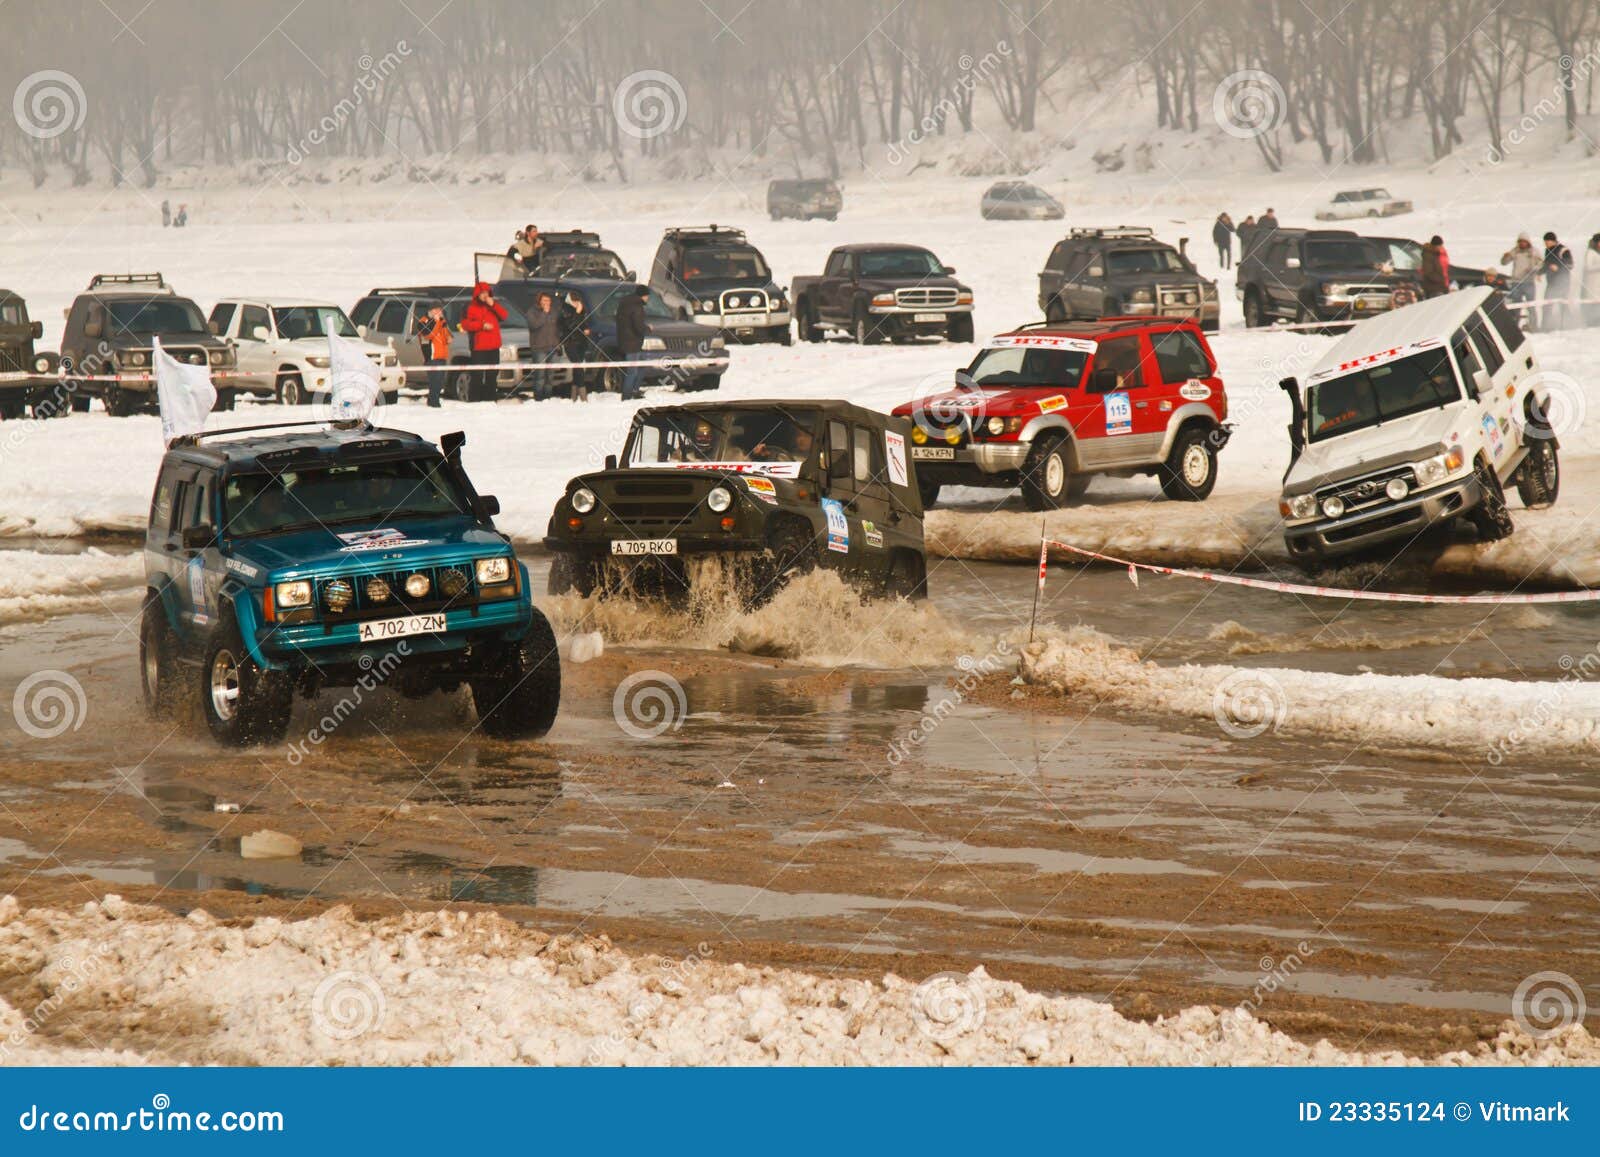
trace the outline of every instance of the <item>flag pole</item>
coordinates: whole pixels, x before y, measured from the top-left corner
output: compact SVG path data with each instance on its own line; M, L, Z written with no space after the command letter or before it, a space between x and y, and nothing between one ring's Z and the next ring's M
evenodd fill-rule
M1033 597L1032 617L1030 621L1029 644L1034 641L1037 618L1041 593L1045 585L1048 553L1048 539L1046 535L1045 515L1041 515L1041 543L1037 581Z

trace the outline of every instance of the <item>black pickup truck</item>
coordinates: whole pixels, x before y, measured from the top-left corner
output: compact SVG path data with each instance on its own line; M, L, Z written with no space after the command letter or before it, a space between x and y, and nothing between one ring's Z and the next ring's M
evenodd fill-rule
M802 341L821 342L826 328L843 329L859 344L873 344L886 339L902 341L921 336L943 336L956 343L973 341L973 291L952 277L955 271L924 248L903 244L879 243L839 246L832 251L821 277L796 277L791 287L797 331Z
M1391 266L1388 246L1343 230L1280 229L1259 231L1251 237L1236 271L1236 290L1242 302L1246 326L1261 327L1280 319L1303 324L1355 321L1395 308L1397 290L1404 286L1416 289L1417 274L1397 271Z

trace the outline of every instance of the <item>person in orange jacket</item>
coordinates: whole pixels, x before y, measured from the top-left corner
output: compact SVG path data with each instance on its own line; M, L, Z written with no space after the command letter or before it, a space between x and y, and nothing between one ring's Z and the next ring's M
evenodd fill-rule
M500 360L501 340L501 323L508 318L508 310L494 299L492 289L487 282L480 281L474 287L472 300L463 313L460 328L470 335L470 360L476 366L497 366ZM495 369L485 369L474 372L473 400L492 400L495 395Z
M427 406L438 408L441 404L440 399L448 372L446 368L450 360L451 332L447 319L440 304L434 304L417 322L417 339L424 355L425 362L429 368Z

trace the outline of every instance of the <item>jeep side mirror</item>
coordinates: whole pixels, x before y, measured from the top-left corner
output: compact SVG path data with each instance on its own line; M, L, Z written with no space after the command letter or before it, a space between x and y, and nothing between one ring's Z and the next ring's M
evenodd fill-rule
M208 548L212 545L216 537L215 528L207 522L199 525L189 527L184 529L181 536L182 545L185 550L199 550Z
M1487 371L1480 369L1473 372L1472 378L1477 396L1481 398L1489 394L1493 388L1492 379Z
M609 470L616 470L618 460L616 454L606 454L604 461L604 469Z
M453 459L457 457L466 440L466 435L460 430L443 434L440 438L439 443L442 451L446 458Z
M31 335L36 340L41 339L43 335L43 331L42 322L38 321L34 321L31 326Z
M267 326L263 325L257 325L252 328L250 336L257 341L267 341L270 336L270 332Z
M486 520L492 518L500 513L501 506L497 497L492 495L479 495L473 505L475 515L481 520Z

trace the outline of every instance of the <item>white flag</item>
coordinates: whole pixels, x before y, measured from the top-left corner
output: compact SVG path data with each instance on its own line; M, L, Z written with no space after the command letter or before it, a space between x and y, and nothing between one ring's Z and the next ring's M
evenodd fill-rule
M381 393L380 369L361 345L337 334L330 329L328 335L330 354L330 388L331 420L336 421L364 421L370 416Z
M209 365L203 364L195 365L179 362L161 348L160 339L153 340L153 363L156 391L164 441L169 445L176 438L201 432L217 398L217 391L211 380Z

